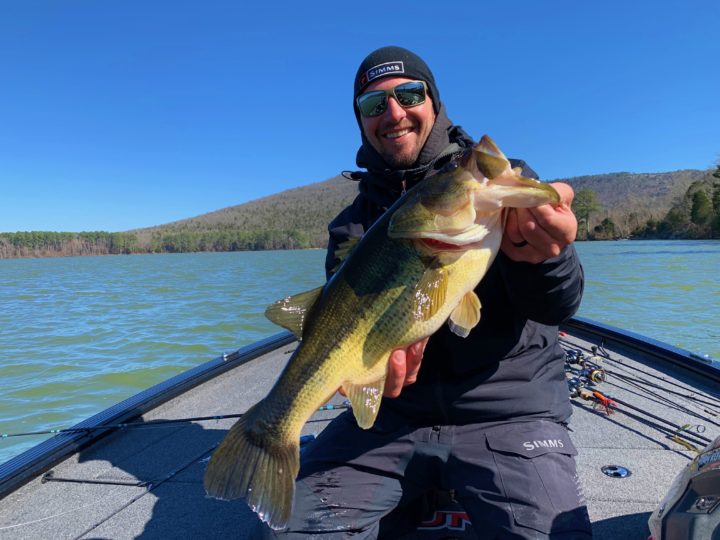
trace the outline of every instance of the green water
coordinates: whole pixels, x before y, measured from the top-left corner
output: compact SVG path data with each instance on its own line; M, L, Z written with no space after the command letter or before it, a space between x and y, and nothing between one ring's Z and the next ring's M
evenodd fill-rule
M579 315L649 336L696 353L709 355L718 362L720 355L720 241L621 241L617 242L583 242L576 245L586 274L585 292Z
M324 251L253 252L9 260L0 260L0 434L67 427L177 373L281 330L262 316L267 304L288 294L310 289L324 282ZM720 267L720 242L627 242L580 243L577 247L586 270L586 290L580 315L632 330L690 350L720 358L720 288L717 272ZM0 439L0 462L41 441L43 437Z

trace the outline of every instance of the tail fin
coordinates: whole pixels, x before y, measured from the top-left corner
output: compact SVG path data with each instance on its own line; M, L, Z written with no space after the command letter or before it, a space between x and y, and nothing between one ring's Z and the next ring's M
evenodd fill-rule
M259 515L260 519L275 529L281 529L286 526L291 515L295 486L294 482L299 470L299 444L280 445L266 433L254 433L248 424L252 415L245 414L230 430L211 458L204 477L204 485L208 495L221 499L244 498L249 506Z

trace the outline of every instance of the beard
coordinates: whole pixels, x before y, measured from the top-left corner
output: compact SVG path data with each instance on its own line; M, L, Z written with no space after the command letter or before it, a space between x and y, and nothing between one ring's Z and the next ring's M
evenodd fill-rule
M421 149L417 148L411 152L402 154L387 152L380 152L380 155L390 168L395 170L410 169L416 162L420 153Z

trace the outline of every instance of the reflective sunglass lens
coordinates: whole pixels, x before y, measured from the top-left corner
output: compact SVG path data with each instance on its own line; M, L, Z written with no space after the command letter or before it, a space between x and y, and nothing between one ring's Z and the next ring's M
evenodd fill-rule
M381 91L376 92L370 92L359 97L358 100L358 106L362 115L366 117L378 116L386 110L387 104L387 95Z
M385 90L371 91L361 95L357 99L357 105L363 117L371 117L378 116L384 113L387 108L389 96L394 95L400 105L404 107L412 107L424 103L426 98L426 91L424 83L419 81L415 81L401 84L391 89Z
M420 83L410 83L397 86L395 89L395 94L400 104L406 107L415 106L421 104L425 101L425 87Z

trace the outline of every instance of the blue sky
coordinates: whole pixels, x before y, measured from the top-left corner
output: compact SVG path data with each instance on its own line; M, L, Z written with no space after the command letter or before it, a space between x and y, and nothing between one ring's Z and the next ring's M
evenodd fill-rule
M262 4L229 1L77 0L71 1L7 0L0 3L0 233L27 230L81 231L90 230L122 231L191 217L332 177L353 167L360 138L352 111L352 83L356 68L367 53L381 45L400 45L418 52L432 68L450 118L477 138L488 132L508 155L523 158L546 179L621 171L650 172L713 167L720 157L720 1L574 1L376 2L270 2Z

